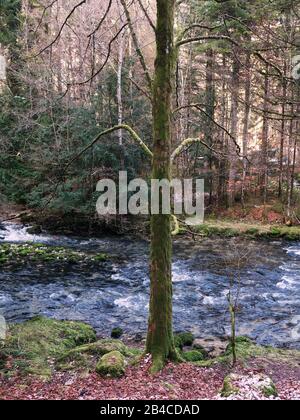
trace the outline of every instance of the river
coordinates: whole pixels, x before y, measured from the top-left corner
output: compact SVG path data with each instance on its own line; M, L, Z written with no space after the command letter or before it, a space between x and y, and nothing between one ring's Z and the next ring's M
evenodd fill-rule
M234 273L234 293L239 292L238 333L255 339L259 344L290 348L300 348L300 243L273 242L227 239L205 239L200 241L178 238L174 244L173 278L174 284L174 327L175 331L190 330L198 337L229 335L230 328L227 297L232 273ZM28 234L25 227L13 224L5 224L5 230L0 231L0 242L33 242L70 247L88 252L107 253L114 258L99 269L83 267L77 264L62 268L38 264L0 271L0 313L9 322L19 322L40 314L59 319L80 320L92 324L100 334L106 335L116 326L121 326L128 335L145 332L148 313L149 285L148 258L149 244L145 241L115 237L104 237L100 239L89 239ZM237 272L235 262L246 255L245 260ZM230 259L223 255L234 255Z

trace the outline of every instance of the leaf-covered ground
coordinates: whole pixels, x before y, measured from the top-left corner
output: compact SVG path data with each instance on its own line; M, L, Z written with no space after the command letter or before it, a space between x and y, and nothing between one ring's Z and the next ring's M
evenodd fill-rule
M125 377L118 379L103 379L95 373L87 374L77 373L55 373L50 381L45 381L32 377L23 378L17 377L9 379L0 379L0 399L9 400L23 399L28 400L62 400L107 400L111 399L126 400L178 400L185 399L190 400L221 399L220 394L224 378L229 372L228 366L220 365L209 368L198 367L190 363L186 363L178 365L170 364L159 375L153 376L148 375L149 359L145 359L140 365L127 368ZM286 400L300 400L300 369L291 369L288 365L276 363L270 364L255 360L252 367L248 365L247 370L240 365L235 370L247 374L251 374L263 371L267 374L271 374L279 393L279 399ZM246 385L241 399L249 399L253 396Z

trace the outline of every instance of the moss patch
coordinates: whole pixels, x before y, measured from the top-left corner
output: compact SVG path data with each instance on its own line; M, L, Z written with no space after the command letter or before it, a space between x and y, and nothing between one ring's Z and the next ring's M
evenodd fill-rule
M115 339L119 339L123 334L123 329L119 327L117 327L113 329L111 333L111 337Z
M214 225L206 224L202 224L204 225L200 225L195 228L196 232L201 234L205 237L210 237L217 236L229 238L237 236L239 236L239 231L235 229L232 227L225 227Z
M90 343L96 340L96 334L92 327L80 322L62 321L51 320L41 317L37 317L29 321L19 324L13 325L9 327L8 335L4 345L0 350L0 360L2 360L2 373L11 374L16 371L27 374L34 374L46 377L50 377L56 360L60 358L67 351L80 345Z
M269 398L272 397L278 397L278 392L274 383L272 383L268 386L265 386L262 391L265 397Z
M192 346L193 343L195 338L193 334L189 332L181 332L183 333L176 334L174 337L175 343L175 347L182 349L185 346Z
M77 347L65 353L58 359L56 363L56 367L61 370L68 370L85 368L89 370L93 370L95 362L95 356L98 360L98 358L106 354L117 351L127 358L130 363L134 363L135 359L141 357L142 351L134 348L128 348L125 344L118 340L104 339L93 343Z
M223 386L223 387L221 391L221 395L223 398L227 398L231 396L232 395L238 394L239 390L238 388L233 385L232 377L233 376L229 375L224 379Z
M191 351L183 352L182 355L183 359L188 362L196 362L205 360L205 356L201 351L197 350L193 350Z
M289 241L296 241L300 240L300 226L289 227L282 225L269 225L259 224L241 223L234 221L209 220L205 223L194 228L196 233L200 233L204 237L213 237L215 236L228 238L235 237L244 237L254 239L281 239Z
M279 349L271 347L266 347L257 345L247 337L238 337L237 339L236 348L238 360L241 362L245 362L254 358L260 358L277 361L285 362L291 365L295 363L297 367L300 359L300 351L294 350L289 350ZM196 362L197 365L204 367L209 367L213 365L221 363L224 364L228 364L228 365L232 363L232 352L231 345L229 344L224 354L219 357L201 362Z
M92 255L66 248L60 247L53 247L41 244L0 244L0 266L4 267L14 265L21 265L27 263L34 263L38 262L43 263L47 263L56 262L73 264L86 262L89 263L96 263L108 261L108 256L105 254Z
M125 373L125 361L124 357L121 353L117 351L113 351L113 352L108 353L102 357L96 367L96 371L99 375L103 376L107 376L111 377L116 378L122 377Z

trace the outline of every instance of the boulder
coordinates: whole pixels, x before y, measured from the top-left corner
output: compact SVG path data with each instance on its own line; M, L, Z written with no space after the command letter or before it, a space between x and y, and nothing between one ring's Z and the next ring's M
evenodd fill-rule
M266 375L261 373L257 374L252 373L246 374L240 374L232 373L225 378L223 383L223 387L221 391L221 397L229 399L242 399L249 400L272 399L278 397L278 393L275 385L271 378Z
M113 351L109 353L108 353L101 358L96 367L96 372L100 375L105 377L109 376L110 377L117 378L122 377L125 373L125 360L123 355L118 351Z
M27 233L33 235L37 235L42 234L42 229L39 225L35 225L35 226L30 227L27 229Z
M174 337L175 343L175 347L182 349L183 347L188 346L192 346L194 341L194 336L192 333L188 332L183 332L176 334Z
M7 230L5 226L4 225L0 223L0 231L6 231Z
M123 329L119 327L116 327L115 329L114 327L111 333L111 337L114 339L119 339L123 334Z
M228 346L228 341L224 339L224 340L214 337L207 337L209 338L201 339L197 339L195 340L193 345L193 349L198 350L204 350L211 358L215 358L220 356L223 355L226 350Z
M192 351L187 351L182 353L182 356L185 361L190 362L198 362L202 361L206 359L206 355L201 351L197 350L190 350Z

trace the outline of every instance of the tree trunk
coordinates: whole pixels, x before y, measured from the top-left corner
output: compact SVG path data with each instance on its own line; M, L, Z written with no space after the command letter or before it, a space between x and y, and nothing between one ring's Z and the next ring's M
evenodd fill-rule
M205 129L206 141L212 148L213 144L214 123L215 111L215 96L214 73L215 61L214 54L213 50L209 49L207 53L206 74L206 111L207 117L205 121ZM208 151L209 175L209 204L212 205L213 191L213 155L211 151Z
M294 119L291 119L290 124L289 136L288 149L288 154L287 175L287 216L290 217L291 215L291 200L292 196L291 192L292 188L291 183L292 179L291 172L291 150L293 141L294 129ZM294 107L292 103L291 108L291 115L293 115L294 111Z
M280 140L280 158L279 167L280 165L279 172L279 179L278 192L278 196L281 200L282 197L283 191L283 162L284 156L285 136L285 132L286 126L285 121L286 105L285 100L286 102L287 92L287 83L285 79L283 79L283 93L282 98L283 96L282 113L281 131ZM287 65L285 60L284 71L284 76L286 76L286 71Z
M224 205L227 198L226 190L227 184L226 186L228 175L228 169L227 160L225 156L221 156L228 153L228 140L225 135L225 131L222 130L221 135L221 145L220 149L221 155L219 159L218 176L218 183L217 206ZM221 119L221 125L227 129L228 127L228 92L227 88L226 77L227 64L225 55L223 55L223 66L224 72L222 78L222 103L221 110L222 108Z
M241 199L243 207L245 207L245 194L246 180L248 165L247 157L248 151L249 127L250 116L251 106L250 102L251 96L251 56L248 52L246 60L246 75L245 98L244 122L243 135L243 167L242 190L242 197Z
M160 214L151 216L151 263L150 268L151 290L148 332L146 349L152 356L152 373L161 370L168 359L174 360L177 356L174 343L172 323L172 253L171 216ZM153 86L153 138L154 142L153 149L153 179L170 179L171 175L170 161L171 147L171 102L175 70L176 50L174 46L174 20L175 0L157 0L157 25L156 32L157 54L155 65L155 76ZM160 196L160 209L162 202Z
M122 76L123 68L124 56L124 52L125 36L122 34L120 38L119 46L118 59L117 81L117 92L118 114L118 125L121 125L123 122L123 108L122 87ZM119 129L118 136L119 140L119 144L122 149L123 145L123 131Z
M232 88L231 111L231 134L237 141L238 133L238 121L239 99L240 77L240 64L236 57L234 57L232 72ZM237 161L236 149L233 143L232 139L230 139L230 145L229 149L230 153L229 171L228 194L228 207L232 207L235 203L236 187Z
M268 190L268 161L269 127L268 111L269 107L269 91L270 87L269 76L269 66L267 63L266 68L266 73L264 83L264 115L263 120L262 143L261 155L262 169L262 176L261 178L263 183L262 186L262 191L264 204L265 206L267 202Z

